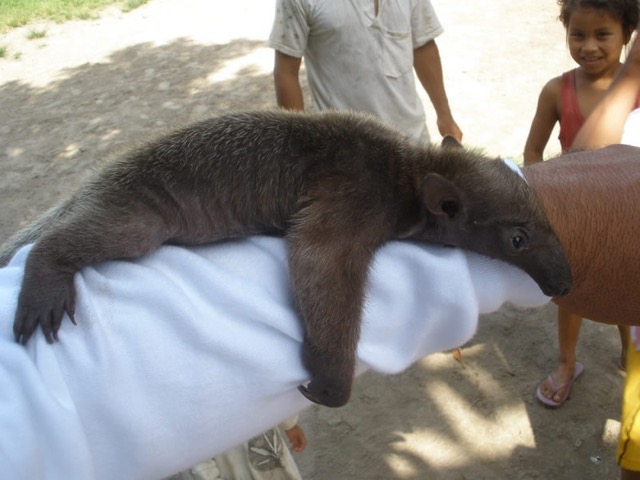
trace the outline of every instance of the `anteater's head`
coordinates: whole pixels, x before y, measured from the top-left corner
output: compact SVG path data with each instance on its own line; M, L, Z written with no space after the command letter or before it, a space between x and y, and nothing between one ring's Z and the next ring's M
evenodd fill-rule
M444 148L430 151L430 155L435 155L436 173L427 173L422 182L422 193L427 221L426 235L429 239L470 250L505 261L523 270L532 277L546 295L559 296L568 294L571 286L571 272L562 247L533 191L519 173L501 159L489 159L479 154L459 148Z

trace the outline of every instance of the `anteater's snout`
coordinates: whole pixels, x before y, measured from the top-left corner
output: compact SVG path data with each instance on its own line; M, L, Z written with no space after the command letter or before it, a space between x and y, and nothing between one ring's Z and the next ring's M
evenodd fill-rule
M572 276L570 267L561 250L559 250L550 255L546 251L542 251L543 254L535 255L529 255L518 258L519 262L512 262L517 266L524 270L535 282L543 294L550 297L557 297L566 295L570 293L572 286Z
M542 267L538 271L539 275L536 280L536 282L544 294L551 297L556 297L568 295L572 287L572 274L570 266L562 248L558 246L558 248L552 249L538 258L538 267Z
M546 283L540 286L543 293L547 296L553 297L564 296L569 294L571 290L571 283L560 283L554 282L552 283Z
M568 295L571 291L572 283L571 273L568 267L565 267L555 271L552 278L539 285L544 294L551 297L555 297Z

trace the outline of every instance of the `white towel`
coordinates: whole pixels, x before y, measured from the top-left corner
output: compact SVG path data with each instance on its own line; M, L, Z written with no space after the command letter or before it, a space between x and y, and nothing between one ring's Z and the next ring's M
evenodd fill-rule
M112 261L85 268L75 276L77 295L77 327L64 318L59 343L48 345L39 331L24 348L13 341L12 322L28 247L21 250L0 275L0 479L158 479L224 451L269 428L309 405L295 388L309 379L300 359L302 328L292 308L287 276L285 242L279 238L255 237L248 239L189 249L167 246L137 261ZM380 249L372 266L358 352L359 372L369 367L382 372L399 372L424 355L459 346L469 340L477 329L478 314L496 310L506 301L526 307L542 305L549 300L525 273L507 264L456 249L419 246L408 242L393 242Z

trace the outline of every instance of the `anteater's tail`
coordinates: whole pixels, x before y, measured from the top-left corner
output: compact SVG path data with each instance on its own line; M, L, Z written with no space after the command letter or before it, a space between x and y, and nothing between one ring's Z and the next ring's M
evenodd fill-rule
M67 212L71 202L68 200L49 209L43 214L26 226L7 239L0 248L0 267L4 267L10 260L18 249L25 245L35 242L39 238L47 231L49 227L59 222Z

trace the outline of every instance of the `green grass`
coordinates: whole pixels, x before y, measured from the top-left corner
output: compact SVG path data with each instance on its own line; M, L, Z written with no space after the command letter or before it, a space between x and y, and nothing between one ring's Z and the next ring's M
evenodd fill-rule
M36 39L42 38L46 36L46 30L30 30L28 34L27 33L27 38L31 40Z
M39 21L52 21L60 23L72 19L87 19L94 18L101 9L111 5L116 5L126 12L145 4L149 0L20 0L0 0L0 33L18 27Z
M132 10L148 2L150 0L127 0L122 7L121 6L122 11L127 12Z

